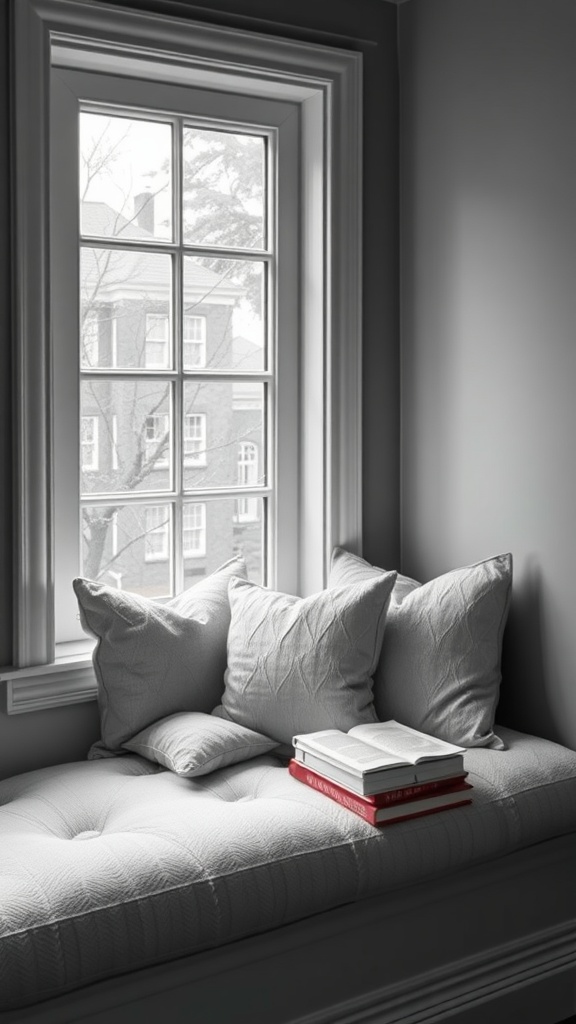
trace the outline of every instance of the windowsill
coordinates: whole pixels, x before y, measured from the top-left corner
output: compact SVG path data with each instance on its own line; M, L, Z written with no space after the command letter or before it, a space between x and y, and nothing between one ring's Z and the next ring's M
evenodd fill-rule
M9 715L35 711L66 705L96 700L97 686L92 661L93 641L87 640L57 645L58 655L53 662L48 664L17 668L11 667L0 669L0 682L6 683L6 711Z

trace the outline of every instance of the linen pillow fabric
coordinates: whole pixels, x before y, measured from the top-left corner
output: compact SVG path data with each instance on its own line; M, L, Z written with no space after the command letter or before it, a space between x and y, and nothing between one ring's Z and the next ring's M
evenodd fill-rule
M371 678L379 658L388 604L396 573L385 573L376 578L301 598L270 590L237 578L229 582L231 621L228 639L228 665L221 708L214 713L265 734L289 746L295 734L327 728L347 730L357 724L376 721Z
M125 748L162 765L178 775L187 778L208 774L224 766L238 763L268 752L278 746L277 741L232 722L203 713L193 712L183 712L166 717L150 725L124 744Z
M502 639L510 602L512 578L512 556L507 553L447 573L422 585L403 577L392 595L380 660L374 679L374 700L378 716L382 721L391 718L452 743L468 747L488 746L503 749L504 745L493 729L500 684ZM340 549L335 549L329 585L341 585L348 575L349 580L370 579L384 571Z
M164 603L117 590L103 584L80 578L73 581L83 628L99 640L92 656L98 684L98 696L101 724L101 742L92 747L88 757L109 756L111 752L121 752L122 744L153 722L175 712L188 711L209 712L219 703L223 689L226 664L226 646L230 615L227 585L232 576L246 576L244 560L236 557L183 593Z

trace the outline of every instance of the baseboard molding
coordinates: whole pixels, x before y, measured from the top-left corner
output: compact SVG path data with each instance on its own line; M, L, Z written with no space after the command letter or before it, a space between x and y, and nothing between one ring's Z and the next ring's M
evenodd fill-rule
M440 1024L445 1021L455 1024L466 1024L490 1020L490 1024L509 1024L514 1020L522 1020L523 1024L542 1021L551 1024L576 1011L576 922L540 932L526 940L508 943L490 951L415 977L299 1019L295 1024Z

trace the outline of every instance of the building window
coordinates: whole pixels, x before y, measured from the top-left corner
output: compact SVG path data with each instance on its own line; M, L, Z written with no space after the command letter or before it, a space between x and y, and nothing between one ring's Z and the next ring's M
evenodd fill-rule
M200 557L206 555L206 503L186 503L183 507L183 554L184 558Z
M188 466L206 466L206 414L202 413L187 413L184 418L184 453L185 461Z
M169 559L170 513L166 506L152 506L145 509L145 562L164 561Z
M257 445L251 442L241 442L238 449L237 473L238 477L238 486L248 488L258 486L258 450ZM240 522L258 520L258 509L259 501L257 497L238 498L236 504L236 520Z
M99 364L99 319L97 313L93 310L87 312L83 319L81 327L81 343L82 349L81 356L81 360L84 365L88 367L97 367Z
M145 453L146 462L151 464L154 469L167 467L168 463L168 456L170 439L169 426L169 416L165 414L153 414L147 416L144 423Z
M99 422L97 416L84 416L81 417L81 468L83 472L96 472L99 468Z
M146 368L165 368L169 366L169 347L170 343L169 330L169 318L167 314L149 313L146 316L145 361Z
M13 212L18 260L14 276L17 436L14 665L53 665L60 644L83 642L71 580L89 563L98 575L97 534L103 551L112 552L112 511L118 510L119 549L110 570L130 589L128 556L143 550L144 525L162 534L168 561L161 592L153 566L141 592L161 596L183 589L183 506L206 503L210 516L206 557L207 572L214 566L223 538L229 547L222 561L237 548L238 451L247 431L260 435L257 495L263 525L257 539L250 525L250 544L261 581L291 593L310 593L323 587L328 556L334 543L360 544L360 196L361 54L241 33L130 9L118 28L113 8L21 0L14 7L14 87L11 96L14 130ZM81 390L98 401L100 441L113 436L115 415L118 470L109 455L97 474L82 474L83 463L93 464L88 428L77 429ZM118 160L113 174L85 176L80 203L79 156L90 159L90 141L104 123L111 139L134 138L133 147L110 146ZM186 467L184 414L210 413L210 460L205 474ZM168 365L146 366L146 315L157 314L166 301L171 317ZM154 475L149 454L159 430L149 422L169 410L171 474ZM232 196L226 166L239 173L232 150L247 153L245 166L258 170L260 184L249 181ZM79 337L82 314L107 309L102 320L97 363L92 325L83 355ZM219 206L234 212L221 223L207 222L199 197L223 188ZM169 525L144 523L143 505L167 509ZM242 384L258 394L256 404L234 408L233 393ZM162 347L165 327L153 321L148 341ZM83 154L73 149L79 123ZM78 292L80 249L85 273ZM39 228L48 245L37 246ZM94 415L87 401L80 415ZM205 89L208 70L214 92ZM88 293L95 282L102 296Z
M183 359L184 369L197 369L206 366L206 317L193 315L184 313L183 324Z

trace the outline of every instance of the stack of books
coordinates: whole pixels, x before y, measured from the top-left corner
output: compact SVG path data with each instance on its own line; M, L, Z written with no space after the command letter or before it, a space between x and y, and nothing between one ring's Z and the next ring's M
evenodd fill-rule
M435 738L391 720L386 722L357 726L346 733L334 729L295 736L293 740L295 754L289 765L289 772L295 778L331 798L374 825L388 824L470 804L472 786L467 782L463 762L463 748Z

